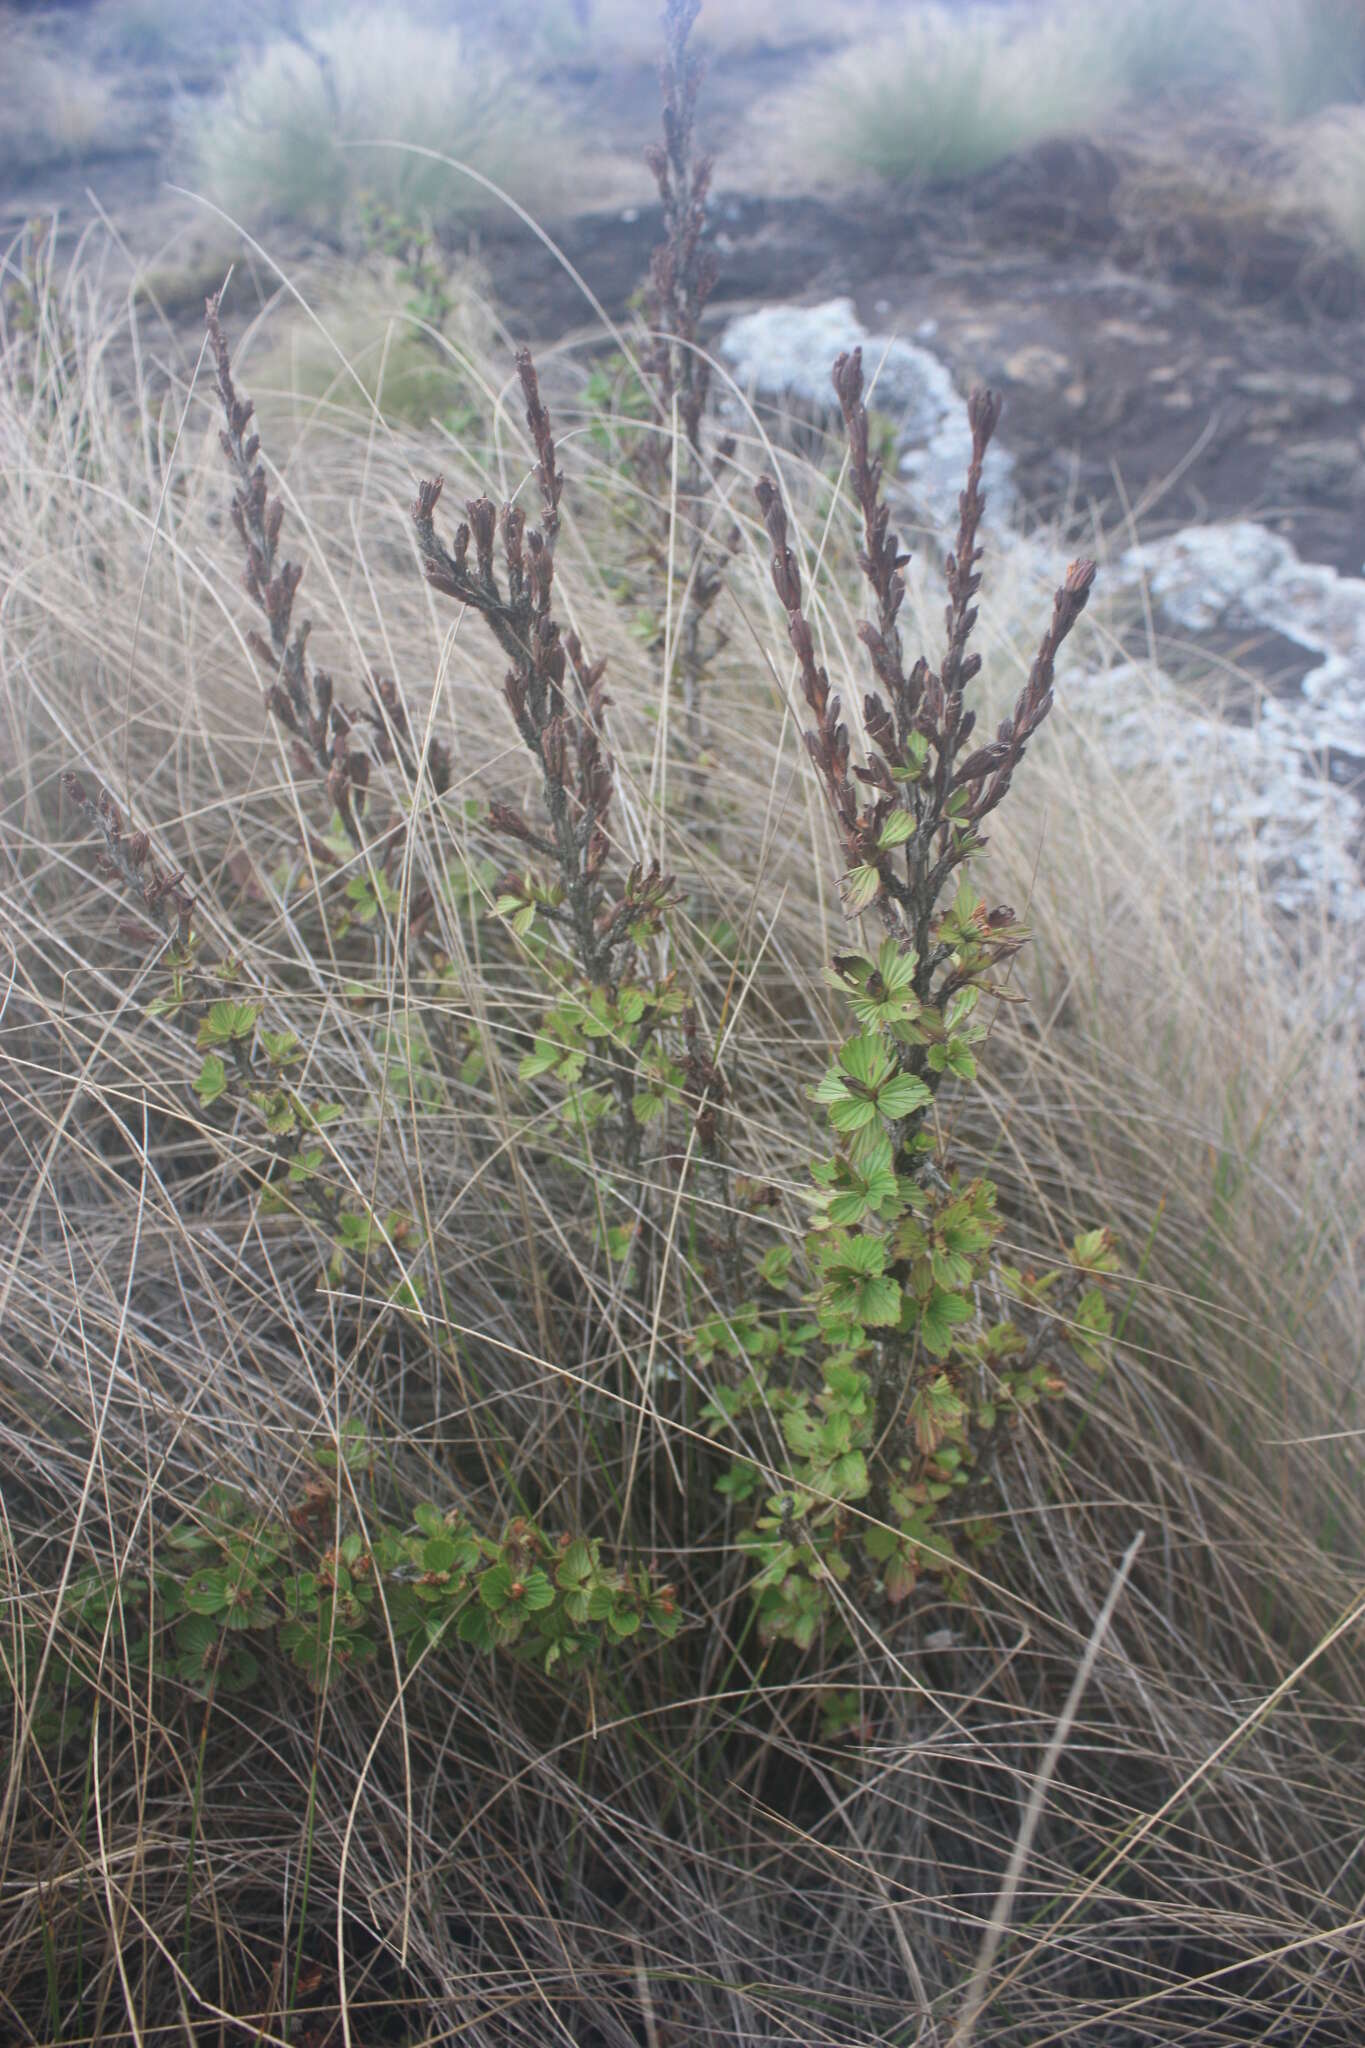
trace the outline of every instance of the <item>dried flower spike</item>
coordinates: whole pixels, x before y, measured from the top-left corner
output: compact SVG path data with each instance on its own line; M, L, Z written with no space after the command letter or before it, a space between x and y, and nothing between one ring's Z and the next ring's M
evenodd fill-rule
M98 865L102 873L119 878L154 926L184 950L190 943L193 898L185 888L183 873L162 870L151 855L149 836L141 830L126 838L118 808L107 790L98 784L93 797L79 776L69 770L62 775L62 788L104 842Z
M876 617L858 626L878 685L863 701L871 752L865 765L852 766L848 734L803 612L800 567L789 545L786 513L773 480L761 477L755 491L772 547L771 571L800 667L802 690L816 721L805 737L842 835L850 868L849 911L875 908L888 930L916 952L916 996L925 1000L938 963L930 940L934 906L951 872L982 844L979 827L1005 796L1025 748L1051 709L1055 657L1084 609L1096 573L1093 562L1076 562L1069 569L1023 691L991 743L964 753L977 721L964 696L982 664L967 648L977 621L984 459L1001 414L1000 400L990 391L973 392L968 409L972 446L955 539L944 568L948 592L945 650L937 671L922 656L906 671L898 623L906 566L882 493L882 464L871 452L859 349L838 357L832 377L849 441L851 478L862 516L863 543L858 562L874 598ZM1014 943L1002 935L1000 951Z
M294 623L294 600L304 573L301 566L278 557L285 507L269 491L257 433L248 431L254 412L252 402L237 393L217 296L206 300L206 324L225 424L218 437L238 483L230 506L233 522L245 551L244 586L266 618L270 638L250 631L247 642L270 679L265 692L266 707L295 740L295 759L303 772L320 772L349 837L357 847L362 843L360 824L370 772L369 758L352 737L360 723L374 734L377 759L401 760L410 780L416 780L418 761L407 713L395 683L388 679L368 684L370 703L359 712L349 712L337 702L331 677L321 669L310 670L307 658L311 622ZM427 771L438 796L449 787L452 771L448 749L434 741L427 751Z

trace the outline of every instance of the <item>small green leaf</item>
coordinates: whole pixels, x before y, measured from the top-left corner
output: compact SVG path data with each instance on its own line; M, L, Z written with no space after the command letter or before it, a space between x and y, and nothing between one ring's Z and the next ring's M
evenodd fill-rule
M975 986L967 986L956 991L949 1001L944 1012L943 1021L945 1031L950 1033L968 1017L979 1000L980 990Z
M927 1350L936 1356L943 1356L951 1349L953 1329L970 1320L972 1313L971 1304L960 1296L936 1289L922 1312L919 1324L920 1334Z
M492 1615L485 1606L472 1602L461 1614L457 1632L460 1640L476 1648L487 1650L492 1648L494 1640L494 1624Z
M222 1612L230 1603L231 1593L228 1575L220 1569L207 1568L195 1573L186 1584L183 1595L185 1607L193 1614L212 1615Z
M458 1554L456 1543L448 1534L444 1533L431 1538L422 1546L421 1561L424 1572L440 1574L449 1573L456 1566Z
M839 1064L854 1081L864 1086L879 1089L881 1084L891 1072L891 1060L884 1048L876 1037L865 1034L849 1040L840 1049L838 1055Z
M847 1096L842 1100L833 1104L829 1111L830 1122L837 1131L847 1134L863 1128L876 1116L876 1105L872 1099Z
M881 1277L867 1281L860 1290L857 1312L860 1320L870 1326L891 1326L899 1321L901 1309L901 1290L898 1283L890 1277Z
M559 1563L556 1574L557 1581L562 1589L571 1590L580 1585L593 1570L593 1561L590 1546L583 1538L577 1538L570 1543Z
M223 1095L227 1086L227 1077L224 1061L216 1054L207 1054L204 1059L199 1074L192 1085L198 1095L206 1108Z
M207 1017L200 1024L197 1039L199 1046L209 1046L249 1040L254 1032L259 1012L258 1005L220 1001L212 1005Z
M890 937L880 944L877 957L877 968L889 993L897 994L911 986L918 960L916 948L904 946Z
M671 1601L666 1601L651 1597L648 1608L648 1616L655 1630L666 1639L672 1638L678 1631L681 1626L682 1618Z
M495 1613L507 1606L513 1581L512 1571L504 1562L490 1567L480 1575L478 1585L480 1598L486 1608Z
M286 1135L295 1128L296 1118L294 1105L289 1096L282 1091L277 1091L264 1100L263 1112L268 1130L274 1135Z
M714 1482L713 1491L738 1501L743 1501L751 1498L759 1483L759 1474L753 1465L736 1462Z
M764 1283L775 1289L783 1288L788 1280L793 1251L789 1245L778 1244L770 1247L760 1262L759 1271Z
M851 1501L863 1498L870 1489L870 1481L863 1453L855 1448L838 1456L832 1468L832 1489L842 1500Z
M851 869L844 878L843 888L845 909L850 916L859 915L875 900L881 889L881 878L876 868L865 864Z
M1100 1228L1077 1236L1073 1245L1073 1256L1075 1263L1092 1271L1112 1272L1118 1269L1118 1259L1114 1249L1112 1232L1107 1228Z
M927 1105L932 1099L930 1091L922 1080L907 1074L901 1074L884 1083L877 1091L877 1110L891 1120L898 1120Z
M931 1269L936 1286L950 1292L961 1290L970 1284L972 1273L970 1262L959 1254L936 1250L931 1254Z

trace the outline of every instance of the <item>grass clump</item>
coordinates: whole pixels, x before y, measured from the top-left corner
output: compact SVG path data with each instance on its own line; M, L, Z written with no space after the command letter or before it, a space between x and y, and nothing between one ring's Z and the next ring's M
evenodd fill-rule
M779 152L791 165L816 166L835 179L869 174L895 182L962 181L1035 144L1060 136L1097 135L1102 124L1120 112L1140 113L1157 101L1216 103L1257 122L1293 122L1336 103L1353 102L1365 91L1365 30L1350 0L1281 0L1255 12L1228 0L1192 8L1174 0L1127 0L1103 11L1052 0L1050 4L1011 15L913 5L882 33L870 30L854 45L820 63L770 110Z
M450 254L443 246L430 221L387 206L371 192L359 193L353 223L358 252L340 284L333 266L319 265L308 282L324 310L320 320L298 313L283 326L253 373L263 416L271 424L309 408L320 418L377 417L424 426L436 422L458 438L483 424L477 400L487 399L479 381L499 327L477 258Z
M1365 266L1365 109L1345 106L1325 111L1300 127L1295 136L1295 161L1287 180L1287 191L1300 205L1325 218L1359 263Z
M1234 0L1209 0L1204 6L1181 6L1178 0L1119 0L1100 17L1086 8L1071 8L1062 0L1059 18L1090 68L1124 99L1139 106L1164 96L1221 91L1252 76L1258 49L1248 10L1237 7Z
M192 120L186 132L197 189L231 217L253 227L290 224L334 235L363 190L390 206L444 224L496 217L505 205L488 186L498 187L531 210L554 215L572 204L582 185L582 155L562 129L554 107L521 70L447 24L430 23L402 14L361 11L324 23L306 37L277 38L242 66L230 90ZM473 178L412 150L425 150L469 164ZM407 145L396 148L361 148L363 144Z
M77 53L59 44L38 26L7 14L0 16L0 68L5 80L0 102L0 160L13 172L29 172L129 146L138 139L131 112L121 105L112 82Z
M894 181L943 182L971 177L1036 142L1084 128L1103 111L1106 84L1058 23L1046 17L1016 23L992 15L967 19L943 6L915 6L886 34L868 39L820 66L773 109L773 125L809 168L812 162L832 177L868 174Z
M1351 0L1274 0L1253 11L1230 0L1208 0L1199 7L1182 7L1177 0L1124 0L1097 19L1092 10L1070 7L1063 1L1061 19L1099 74L1108 75L1127 100L1140 106L1164 96L1187 100L1212 93L1259 116L1287 122L1303 118L1330 104L1358 99L1365 90L1365 24Z
M1365 100L1365 19L1353 0L1282 0L1258 16L1254 30L1260 79L1272 111L1278 119L1291 123L1308 119L1329 107Z

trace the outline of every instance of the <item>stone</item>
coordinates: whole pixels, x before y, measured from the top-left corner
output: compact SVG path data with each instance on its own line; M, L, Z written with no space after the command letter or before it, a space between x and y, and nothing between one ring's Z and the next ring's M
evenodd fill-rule
M1271 372L1245 372L1234 379L1234 388L1243 395L1270 399L1302 411L1320 408L1339 408L1350 404L1356 392L1351 377L1338 373L1318 373L1278 370Z
M1255 725L1243 726L1191 712L1187 696L1158 668L1121 663L1106 670L1083 673L1069 685L1099 718L1106 748L1119 767L1159 774L1163 810L1172 825L1211 830L1213 837L1235 848L1239 872L1288 916L1312 915L1326 908L1342 922L1357 924L1365 917L1365 890L1356 853L1362 814L1353 793L1327 778L1299 708L1268 698Z
M1346 374L1279 371L1271 372L1244 372L1233 380L1233 390L1253 402L1248 409L1248 424L1261 427L1293 426L1326 411L1350 406L1355 396L1355 384Z
M1303 704L1295 707L1303 746L1316 753L1331 748L1365 760L1365 579L1343 576L1329 566L1302 562L1290 540L1254 521L1232 521L1185 528L1163 539L1133 547L1121 558L1120 573L1133 584L1142 580L1168 619L1189 631L1252 625L1271 629L1319 658L1301 684Z
M1168 346L1172 338L1170 331L1141 320L1130 321L1116 318L1101 322L1098 332L1101 337L1120 346L1147 348Z
M1067 357L1058 351L1039 345L1031 345L1016 351L1003 363L1003 375L1007 380L1047 392L1056 392L1068 380L1071 366Z
M895 426L899 473L909 498L938 527L954 523L971 447L965 402L945 364L929 350L896 336L871 335L859 321L853 301L842 297L814 307L771 306L734 319L723 332L718 349L741 391L771 400L796 400L806 406L832 413L837 408L830 376L835 357L843 350L862 346L868 406L890 417ZM992 446L983 473L992 520L1004 523L1016 506L1010 457L1002 447Z
M1337 439L1294 442L1276 449L1268 474L1269 489L1286 497L1316 503L1342 503L1365 489L1365 467L1359 450L1351 441Z

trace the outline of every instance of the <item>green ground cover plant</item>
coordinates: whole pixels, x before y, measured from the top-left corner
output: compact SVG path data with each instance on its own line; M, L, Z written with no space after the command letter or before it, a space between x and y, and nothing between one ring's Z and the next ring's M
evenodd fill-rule
M277 418L286 425L301 403L310 401L321 418L346 418L352 432L356 416L406 421L423 427L434 421L459 439L477 436L483 425L478 378L499 331L478 260L454 257L442 247L429 216L387 204L363 190L357 199L354 226L356 254L338 303L329 302L336 278L324 268L319 281L329 301L321 328L299 310L281 329L255 373L261 414L267 430Z
M468 348L473 428L249 396L271 341L215 302L202 351L37 248L8 273L0 356L0 675L4 728L0 1391L3 1534L0 2009L15 2038L532 2043L1209 2041L1353 2043L1365 2012L1355 1936L1361 1818L1359 939L1327 914L1288 926L1225 841L1114 752L1086 679L1124 655L1100 566L1039 589L1032 551L989 535L979 475L998 409L981 393L956 533L902 549L856 354L835 366L830 420L787 442L772 418L701 419L695 470L668 306L645 349L629 331L578 356ZM723 534L723 571L706 608L705 745L668 774L688 592L642 543L622 601L621 534ZM632 630L641 594L675 622L663 640ZM644 483L628 422L669 446Z

